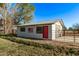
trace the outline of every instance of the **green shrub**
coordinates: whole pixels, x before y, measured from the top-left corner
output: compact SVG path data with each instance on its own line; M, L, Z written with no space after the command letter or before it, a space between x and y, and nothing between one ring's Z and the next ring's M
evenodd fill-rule
M79 49L71 48L64 47L51 45L49 44L43 44L29 40L25 40L20 38L17 38L13 36L9 37L11 36L0 36L2 38L9 40L13 42L20 43L25 45L37 47L46 49L52 52L53 50L53 55L79 55Z
M42 44L32 41L24 40L20 39L16 39L16 37L11 36L13 37L7 36L3 36L2 38L15 42L27 45L38 47L43 48L49 49L53 49L53 46L48 44Z

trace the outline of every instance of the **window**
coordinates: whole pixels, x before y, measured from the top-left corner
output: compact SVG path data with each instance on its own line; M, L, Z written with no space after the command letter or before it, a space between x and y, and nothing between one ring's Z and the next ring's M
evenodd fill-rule
M21 32L25 32L25 27L21 27L20 30Z
M43 33L43 27L37 27L36 29L36 33L40 33L39 34Z
M28 28L28 32L33 32L33 28Z

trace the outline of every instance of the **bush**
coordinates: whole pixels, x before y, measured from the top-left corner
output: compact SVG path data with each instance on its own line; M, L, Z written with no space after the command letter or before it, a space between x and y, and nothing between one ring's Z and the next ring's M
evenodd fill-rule
M37 47L46 49L52 52L53 50L53 55L79 55L79 49L72 48L68 48L63 46L54 46L56 45L43 44L29 40L25 40L20 38L17 38L13 36L12 37L8 36L0 36L2 38L9 40L13 42L20 43L25 45Z
M38 47L43 48L49 49L53 49L53 46L48 44L42 44L32 41L24 40L20 39L16 39L16 37L5 36L1 36L2 38L15 42L27 45Z

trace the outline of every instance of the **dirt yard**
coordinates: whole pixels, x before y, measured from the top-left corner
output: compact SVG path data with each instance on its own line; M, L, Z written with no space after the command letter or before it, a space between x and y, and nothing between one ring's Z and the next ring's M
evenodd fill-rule
M79 37L76 37L75 44L74 41L73 37L67 36L62 36L64 37L60 37L54 40L43 40L37 39L25 38L21 38L25 40L30 40L36 42L44 44L48 44L60 46L70 47L79 48ZM19 38L18 36L17 38Z
M57 41L66 42L78 43L79 43L79 36L74 36L76 37L72 36L63 36L61 37L60 37L56 39Z

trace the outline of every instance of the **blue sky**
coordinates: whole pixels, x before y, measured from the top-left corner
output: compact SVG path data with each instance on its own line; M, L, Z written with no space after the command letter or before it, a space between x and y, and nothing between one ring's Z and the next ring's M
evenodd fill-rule
M79 4L75 3L37 3L33 4L35 7L34 16L33 21L36 22L47 21L52 20L52 21L56 19L62 19L63 20L66 27L69 27L76 23L79 23Z
M78 23L79 23L79 3L32 3L34 6L35 7L34 16L32 20L32 22L39 22L52 20L52 21L56 19L62 19L63 20L66 27L71 27L73 24ZM16 3L12 4L9 6L13 7L13 5L16 5L14 4Z

